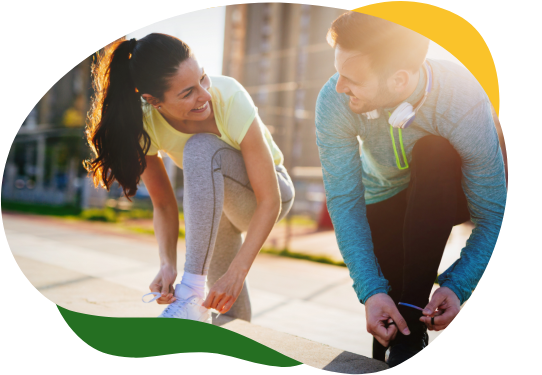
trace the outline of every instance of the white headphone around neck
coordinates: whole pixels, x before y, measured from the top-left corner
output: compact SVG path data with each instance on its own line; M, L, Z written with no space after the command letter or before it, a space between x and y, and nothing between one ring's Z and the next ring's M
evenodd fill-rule
M406 102L401 103L390 115L388 121L391 126L395 128L404 129L411 125L414 120L418 110L419 110L424 103L432 89L432 71L430 65L425 61L423 65L427 77L426 82L425 94L420 100L414 108L410 103ZM378 109L373 110L373 111L365 113L368 119L374 119L378 118L380 114Z

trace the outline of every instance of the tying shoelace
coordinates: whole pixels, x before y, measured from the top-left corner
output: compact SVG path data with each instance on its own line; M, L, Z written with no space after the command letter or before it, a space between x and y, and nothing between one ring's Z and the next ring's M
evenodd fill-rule
M174 316L178 318L185 318L182 316L178 316L179 308L183 305L190 302L187 300L181 300L177 299L176 301L168 305L168 307L164 310L163 315L167 315ZM161 293L155 292L151 292L142 296L142 302L147 303L151 303L155 301L161 297ZM217 318L222 314L214 309L209 309L215 313ZM147 301L144 298L151 295L155 296L153 298Z

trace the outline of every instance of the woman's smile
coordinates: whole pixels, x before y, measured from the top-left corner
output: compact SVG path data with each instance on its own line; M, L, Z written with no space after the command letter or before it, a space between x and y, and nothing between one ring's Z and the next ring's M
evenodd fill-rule
M191 112L199 113L203 112L207 109L208 105L208 102L206 102L206 103L199 107L191 110Z

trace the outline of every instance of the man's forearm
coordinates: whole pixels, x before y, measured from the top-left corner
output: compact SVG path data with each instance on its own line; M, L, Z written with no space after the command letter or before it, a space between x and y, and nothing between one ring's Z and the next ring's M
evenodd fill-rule
M357 138L353 141L346 143L341 147L326 148L322 144L326 142L320 142L319 148L328 208L334 227L338 245L346 265L354 282L353 286L360 301L364 303L368 298L377 293L387 293L389 289L389 284L382 274L373 250L370 228L366 217L365 190L362 180L361 166Z
M444 272L438 277L439 285L450 288L458 297L461 304L468 300L483 274L491 257L498 236L500 225L488 221L478 222L466 246L462 251L460 259L455 262Z
M496 244L503 218L506 199L506 185L504 165L498 138L491 115L489 103L486 99L478 102L469 112L469 116L464 117L453 129L449 136L450 142L462 157L463 189L469 203L469 210L475 227L464 248L461 252L461 258L439 277L439 284L452 289L463 303L470 297L472 290L476 287L486 268Z
M342 201L340 198L331 204L330 213L334 226L339 248L354 282L353 286L360 302L365 303L368 298L378 293L387 293L389 290L389 284L383 275L373 250L373 246L371 238L370 229L366 217L364 199L361 197L353 201Z

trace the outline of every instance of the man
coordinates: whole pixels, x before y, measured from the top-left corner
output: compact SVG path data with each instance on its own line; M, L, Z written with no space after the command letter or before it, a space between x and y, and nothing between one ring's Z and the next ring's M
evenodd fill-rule
M354 282L353 286L361 303L365 304L368 332L374 336L373 357L383 360L386 347L390 347L388 364L392 367L410 358L427 345L427 330L441 330L448 326L475 288L489 261L501 226L506 196L504 164L488 98L474 77L464 68L452 62L425 60L429 41L417 33L385 20L349 11L336 19L329 30L328 41L335 50L335 67L337 71L320 91L316 107L316 131L329 212L335 228L338 244ZM428 300L451 228L470 219L475 227L459 259L438 278L440 287ZM423 313L398 302L423 307ZM358 137L362 141L360 158Z

